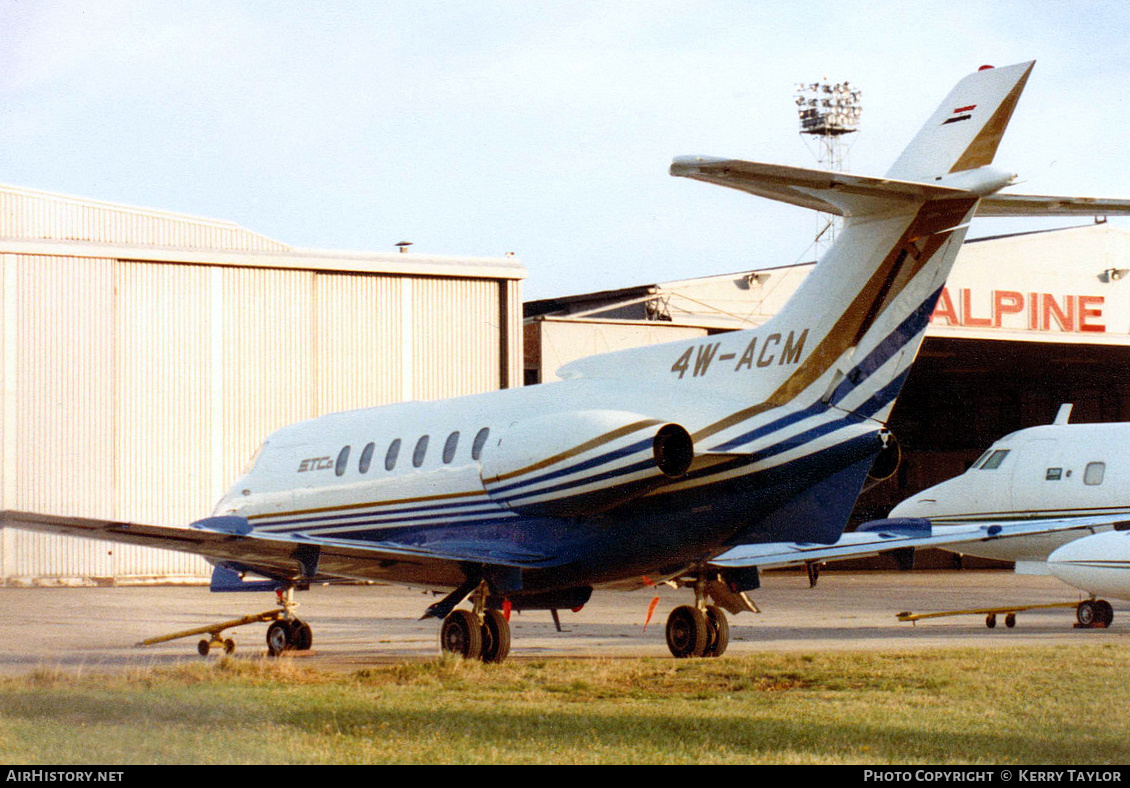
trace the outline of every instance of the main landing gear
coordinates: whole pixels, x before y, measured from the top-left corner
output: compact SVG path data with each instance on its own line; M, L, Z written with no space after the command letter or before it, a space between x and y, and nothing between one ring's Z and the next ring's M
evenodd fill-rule
M689 580L679 580L676 585L690 585L695 591L695 604L676 607L669 615L666 627L666 639L670 652L677 658L702 657L719 657L726 651L729 641L729 624L724 610L719 605L707 603L709 598L720 602L734 613L744 610L758 612L756 607L743 592L736 592L728 588L720 578L699 575Z
M454 654L465 659L480 659L486 663L502 663L508 655L510 648L510 628L506 616L499 610L486 608L487 584L481 583L471 596L473 610L459 609L453 610L444 618L440 634L440 646L444 652Z
M721 656L726 650L729 640L729 624L724 612L715 605L696 606L684 605L675 608L669 615L666 627L666 638L669 649L676 658Z

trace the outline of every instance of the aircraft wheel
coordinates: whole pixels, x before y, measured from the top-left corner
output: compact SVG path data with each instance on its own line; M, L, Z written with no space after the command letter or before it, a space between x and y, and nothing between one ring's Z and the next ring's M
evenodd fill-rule
M482 642L481 658L484 663L502 663L508 655L510 648L510 632L509 623L499 610L487 609L484 614L481 630Z
M1095 604L1096 610L1096 621L1098 625L1103 628L1109 627L1113 620L1114 613L1112 606L1105 600L1096 600Z
M997 622L995 614L989 614L986 618L986 625L989 629L995 628Z
M676 658L699 657L703 655L707 645L708 637L706 618L704 612L696 607L684 605L677 607L670 613L666 628L666 638L670 651Z
M1016 623L1016 617L1015 613L1008 613L1005 618L1005 624L1007 628L1014 628Z
M1083 628L1090 628L1096 626L1097 612L1094 600L1084 600L1077 605L1077 621L1079 626Z
M466 659L475 659L481 656L483 647L482 634L482 625L474 613L464 609L453 610L445 619L441 628L440 639L441 649L446 652L456 654Z
M724 612L716 606L707 606L705 613L708 636L708 642L704 651L704 656L711 657L721 656L726 650L729 640L729 624Z
M288 640L289 646L295 650L303 651L311 649L312 644L312 629L308 624L302 621L295 619L290 625L288 635Z
M278 656L290 648L290 628L287 621L275 621L269 626L266 636L266 642L269 656Z

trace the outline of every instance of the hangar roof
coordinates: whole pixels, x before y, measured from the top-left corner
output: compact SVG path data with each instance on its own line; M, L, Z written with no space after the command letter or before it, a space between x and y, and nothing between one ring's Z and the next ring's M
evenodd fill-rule
M97 258L210 265L465 278L522 279L527 275L524 266L513 256L494 258L304 249L290 246L226 221L75 197L0 184L0 253Z

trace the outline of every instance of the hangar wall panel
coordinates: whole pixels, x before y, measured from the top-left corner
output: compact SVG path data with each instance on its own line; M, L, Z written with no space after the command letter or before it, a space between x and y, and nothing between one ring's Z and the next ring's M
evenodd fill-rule
M200 516L198 490L210 488L212 444L211 414L211 300L209 271L201 267L124 263L120 265L118 308L119 326L115 369L118 375L117 420L117 453L118 509L145 523L186 523Z
M478 393L500 388L499 289L495 282L436 279L413 279L411 307L414 315L429 315L428 320L413 320L412 354L413 360L413 398L423 400ZM460 326L459 330L452 332L451 326Z
M364 277L345 274L318 274L314 280L316 329L311 335L316 345L317 372L316 407L318 413L341 411L392 403L402 399L405 371L402 346L406 318L403 301L404 281L396 277L376 276Z
M502 281L499 286L503 292L506 305L499 315L505 322L505 333L501 338L504 344L502 351L506 359L506 365L502 375L502 387L508 388L523 385L524 375L524 328L521 318L523 311L520 284L516 281Z
M314 272L239 268L214 269L211 276L221 278L214 307L222 323L221 331L213 331L213 411L219 415L213 421L214 440L219 447L211 484L212 499L216 501L241 472L267 435L284 425L312 418L317 412L314 389L315 368L313 291Z
M113 367L112 260L34 257L25 259L16 267L15 334L9 351L15 355L13 389L15 410L8 425L14 442L7 453L15 494L4 503L12 508L77 514L76 501L85 501L92 516L112 517L114 503L110 489L104 484L106 470L113 467L113 380L103 372ZM34 368L38 374L21 374Z

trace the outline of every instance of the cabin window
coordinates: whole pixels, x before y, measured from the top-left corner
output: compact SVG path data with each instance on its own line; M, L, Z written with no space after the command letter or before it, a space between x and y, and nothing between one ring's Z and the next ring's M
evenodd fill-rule
M1048 468L1045 476L1045 480L1060 480L1062 477L1062 468L1056 467L1054 468Z
M444 463L449 464L453 460L458 444L460 433L456 431L450 434L447 439L444 446L442 457Z
M350 446L346 445L340 451L335 464L335 472L338 477L343 476L344 472L345 472L350 452Z
M401 439L398 438L392 441L386 453L385 462L385 467L386 471L392 471L395 467L401 445Z
M363 474L367 473L370 467L373 453L374 453L375 445L373 442L369 442L363 449L359 462L359 472Z
M484 446L489 435L490 429L483 427L475 436L472 447L472 459L476 461L480 459L481 453Z
M1092 462L1087 464L1084 475L1084 484L1093 486L1102 484L1105 474L1105 462Z
M429 436L425 435L418 440L413 453L412 462L414 467L418 468L423 464L426 454L429 441Z
M1009 452L1011 450L995 450L981 466L981 470L993 470L999 468L1001 464Z

